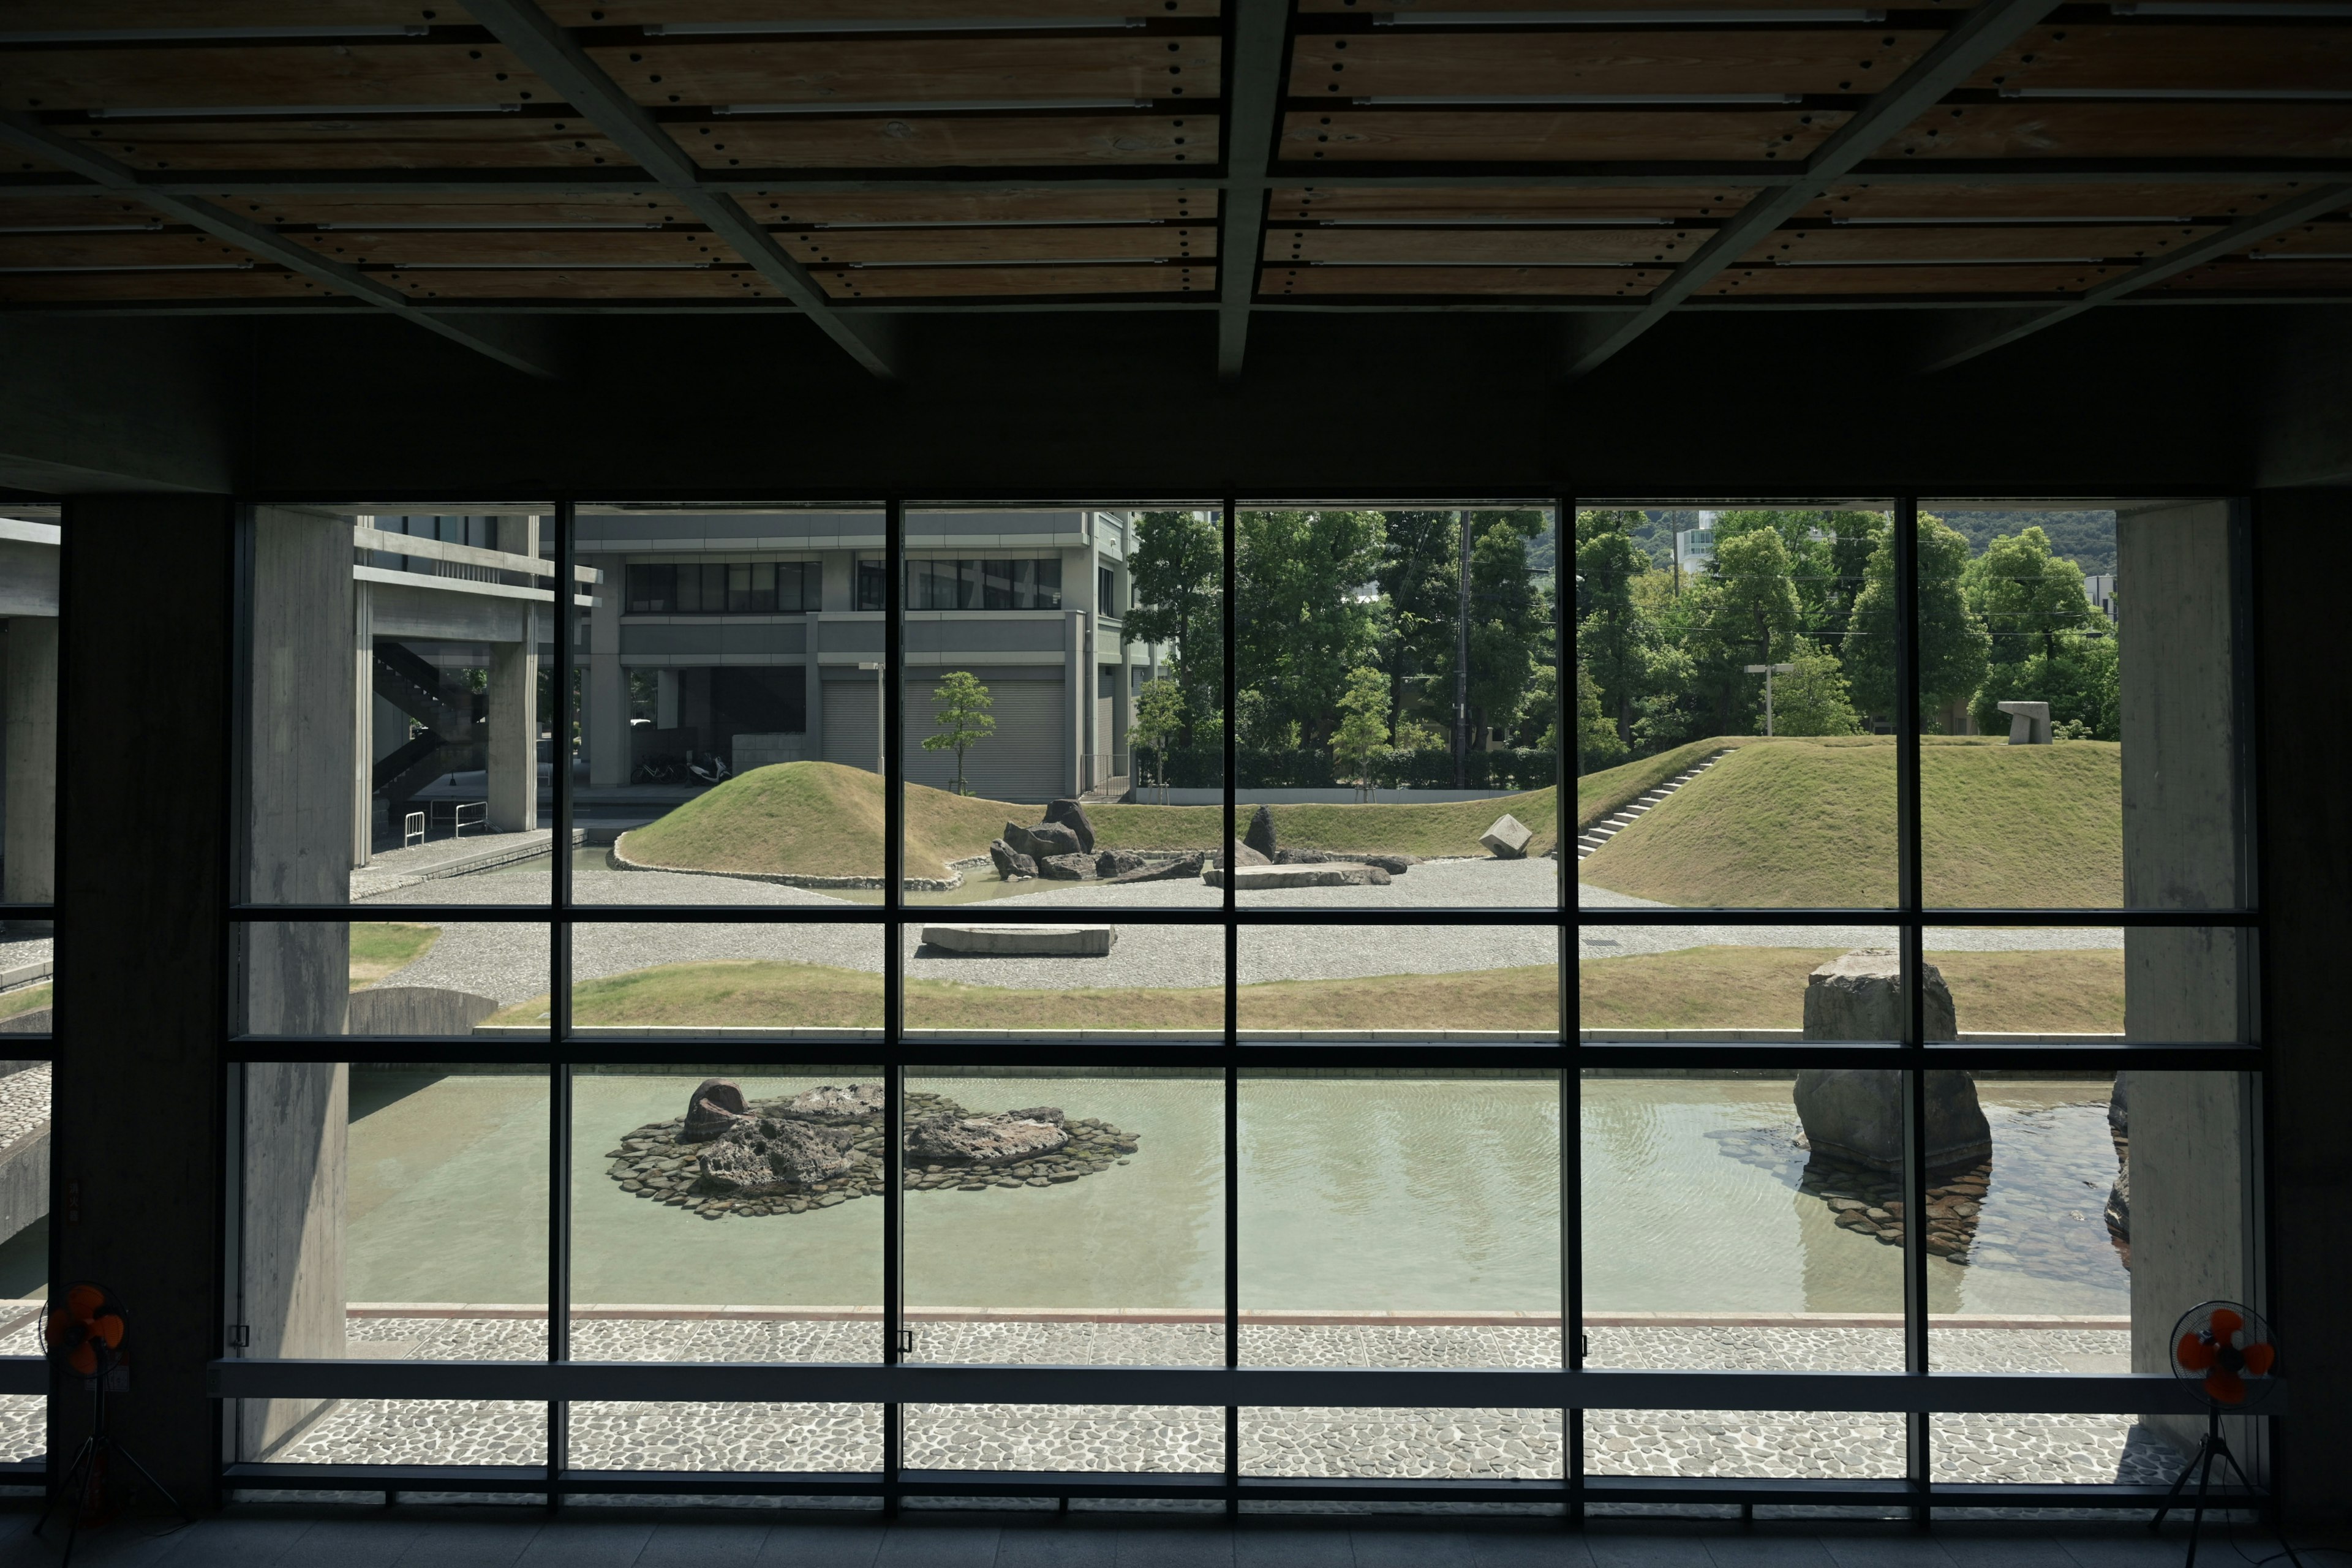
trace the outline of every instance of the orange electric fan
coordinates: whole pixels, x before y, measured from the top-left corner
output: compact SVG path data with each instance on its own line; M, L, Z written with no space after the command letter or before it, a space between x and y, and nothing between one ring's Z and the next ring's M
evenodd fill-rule
M2280 1362L2274 1338L2258 1313L2240 1303L2210 1300L2189 1310L2175 1326L2170 1339L2172 1372L2177 1378L2192 1384L2208 1415L2208 1426L2197 1453L2182 1469L2150 1524L2158 1529L2195 1470L2199 1483L2187 1562L2193 1568L2212 1469L2217 1460L2225 1463L2249 1493L2254 1489L2229 1449L2221 1425L2223 1414L2244 1414L2268 1398L2276 1384ZM2300 1567L2300 1560L2282 1535L2285 1554Z
M106 1395L112 1374L124 1366L123 1349L127 1332L127 1318L120 1300L108 1288L86 1281L73 1284L46 1306L41 1320L42 1341L47 1357L67 1374L81 1379L92 1396L91 1431L65 1471L35 1533L46 1527L50 1513L70 1490L76 1496L62 1566L69 1564L79 1524L103 1509L107 1469L118 1456L185 1520L186 1512L136 1458L115 1443L108 1434Z

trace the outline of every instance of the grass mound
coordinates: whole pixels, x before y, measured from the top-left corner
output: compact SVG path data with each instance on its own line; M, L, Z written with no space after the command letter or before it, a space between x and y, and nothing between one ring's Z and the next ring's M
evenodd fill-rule
M582 1026L695 1027L880 1027L883 987L879 973L787 961L745 960L668 964L578 984L573 990L574 1022ZM1240 988L1240 1025L1254 1029L1457 1028L1550 1030L1559 1022L1558 975L1549 965L1452 973L1270 983ZM922 1028L1106 1028L1223 1030L1223 988L1015 989L910 977L906 982L906 1026ZM534 1025L550 1011L544 995L506 1008L488 1022L498 1025Z
M1801 1028L1807 974L1843 949L1706 947L1654 954L1581 961L1579 965L1580 1026L1584 1028ZM2120 1033L2124 1028L2125 964L2121 948L2009 952L1929 952L1925 957L1946 977L1959 1028L1968 1032Z
M1889 737L1811 740L1750 740L1580 864L1580 879L1617 891L1683 905L1874 907L1896 901L1895 747ZM1923 742L1921 758L1923 891L1930 905L2100 907L2122 903L2120 745L2091 742L2015 748L1998 739L1931 737Z
M881 779L872 772L828 763L801 762L759 768L731 779L625 837L624 852L638 862L704 870L878 878L883 874L884 792ZM1272 807L1279 843L1298 847L1441 856L1485 854L1477 837L1502 813L1515 815L1537 834L1528 852L1540 856L1555 843L1553 789L1545 789L1493 800L1439 804L1276 805ZM912 784L906 787L906 873L917 877L943 877L950 862L982 856L1007 821L1034 822L1038 806L970 797ZM1091 804L1086 808L1101 847L1144 849L1213 848L1223 844L1218 807Z
M354 921L349 928L349 988L353 991L363 989L422 959L438 939L439 926L410 923Z

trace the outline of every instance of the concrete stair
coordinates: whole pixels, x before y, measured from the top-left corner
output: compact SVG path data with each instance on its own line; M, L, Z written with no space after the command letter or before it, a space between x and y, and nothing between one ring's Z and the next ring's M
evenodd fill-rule
M1713 753L1706 760L1648 792L1614 815L1580 834L1578 841L1578 859L1586 858L1694 779L1715 765L1728 751Z

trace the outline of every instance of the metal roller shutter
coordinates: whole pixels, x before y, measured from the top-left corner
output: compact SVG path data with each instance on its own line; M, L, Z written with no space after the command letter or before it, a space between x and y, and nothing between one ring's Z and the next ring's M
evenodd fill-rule
M1041 803L1069 793L1071 776L1069 727L1061 678L1046 679L987 679L996 727L992 736L970 748L965 763L966 783L981 796L1013 802ZM943 789L951 785L955 773L953 753L922 750L921 741L937 731L933 720L935 677L917 677L908 679L904 701L906 777L911 782ZM834 688L827 688L828 756L832 726Z
M823 695L823 757L827 762L869 770L877 768L877 738L879 728L877 713L879 695L875 679L870 676L856 681L825 681Z

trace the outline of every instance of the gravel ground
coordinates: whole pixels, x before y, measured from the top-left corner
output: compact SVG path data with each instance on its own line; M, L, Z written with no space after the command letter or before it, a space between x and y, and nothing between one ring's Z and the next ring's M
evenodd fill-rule
M1587 923L1580 926L1580 958L1590 959L1661 952L1706 945L1807 948L1892 946L1896 935L1894 926L1622 926ZM2042 951L2122 948L2123 928L1955 928L1928 926L1924 934L1927 952ZM1674 907L1580 881L1578 888L1580 911L1631 908Z
M39 1063L0 1078L0 1150L5 1150L50 1120L50 1064Z
M1559 1477L1563 1433L1559 1411L1264 1408L1241 1415L1242 1464L1245 1473L1319 1477ZM881 1461L880 1412L871 1407L814 1404L712 1405L576 1404L570 1439L575 1466L614 1469L871 1470ZM1587 1412L1584 1462L1590 1474L1855 1478L1900 1475L1904 1443L1900 1417L1828 1413ZM1223 1460L1222 1412L1187 1407L912 1406L906 1415L906 1462L919 1468L1214 1471ZM1937 1416L1934 1463L1946 1479L2031 1482L2168 1481L2179 1456L2126 1417L2090 1415ZM543 1459L545 1420L541 1406L493 1403L348 1401L335 1405L275 1458L290 1462L535 1463ZM1558 1365L1559 1333L1544 1328L1245 1327L1244 1363L1298 1365ZM918 1325L923 1359L1099 1364L1214 1364L1223 1359L1217 1324L992 1323ZM1594 1328L1593 1362L1622 1366L1855 1367L1900 1362L1899 1334L1877 1330ZM874 1324L582 1320L573 1330L580 1358L732 1360L856 1359L873 1354ZM538 1353L541 1324L444 1319L363 1319L351 1327L379 1355L507 1357ZM1947 1364L2055 1371L2068 1355L2125 1353L2129 1335L2113 1331L1938 1331Z
M13 933L0 936L0 970L12 969L40 961L52 960L54 953L54 936L44 934Z

